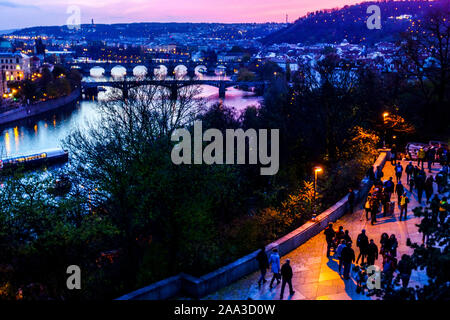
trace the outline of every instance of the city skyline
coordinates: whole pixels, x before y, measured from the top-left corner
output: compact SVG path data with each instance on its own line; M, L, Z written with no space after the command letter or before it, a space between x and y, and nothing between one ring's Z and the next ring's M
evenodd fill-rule
M81 10L81 24L90 23L93 18L96 23L105 24L143 22L191 22L244 23L285 22L287 13L290 22L311 11L345 6L366 1L360 0L282 0L265 2L258 0L216 0L212 7L210 0L194 0L189 2L177 0L164 1L160 0L131 0L127 1L119 0L99 0L95 2L86 0L69 0L65 1L49 0L7 0L0 2L0 10L2 18L0 22L0 30L18 29L28 27L37 26L64 25L70 15L66 10L71 6L79 6Z

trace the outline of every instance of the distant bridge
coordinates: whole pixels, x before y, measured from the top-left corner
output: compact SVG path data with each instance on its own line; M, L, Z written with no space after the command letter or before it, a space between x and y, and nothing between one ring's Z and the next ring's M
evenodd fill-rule
M255 87L263 91L268 83L265 81L243 81L243 82L231 80L212 80L190 79L183 80L169 79L155 80L157 79L141 79L143 80L135 79L131 80L127 79L119 80L106 80L100 78L93 81L82 80L82 89L96 89L103 86L117 88L122 90L124 98L127 98L129 89L135 88L139 86L148 85L165 87L171 90L171 99L177 100L179 88L195 85L207 85L219 88L219 96L221 99L225 99L226 88L230 87L239 86Z

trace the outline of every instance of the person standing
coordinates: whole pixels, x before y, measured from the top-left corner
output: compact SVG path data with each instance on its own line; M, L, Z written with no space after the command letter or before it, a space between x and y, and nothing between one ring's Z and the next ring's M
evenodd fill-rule
M361 258L361 265L365 264L364 263L365 257L367 257L367 252L369 244L369 241L364 228L359 235L358 234L356 246L359 248L359 254L356 260L356 264L358 264L359 259Z
M344 273L343 276L345 280L348 280L351 269L351 265L355 260L355 255L354 251L351 247L351 243L348 243L344 249L343 247L342 254L342 260L344 269Z
M378 248L373 239L371 239L367 250L367 264L370 266L375 264L375 260L379 259L378 258Z
M273 274L273 276L270 283L270 289L274 288L273 287L273 283L276 278L277 282L276 287L280 282L280 276L281 278L280 271L280 257L276 248L274 248L271 255L270 254L269 263L271 266L271 270Z
M371 193L369 193L366 201L364 207L366 217L366 221L370 220L369 219L371 207L371 197L372 199ZM361 215L361 219L362 221L362 217Z
M405 191L405 189L401 182L402 181L398 181L395 188L395 192L397 195L397 199L398 199L397 204L400 208L401 195L402 196Z
M402 280L402 286L403 288L407 288L408 286L412 271L413 267L409 256L405 254L404 254L398 264L397 269L399 271L401 280Z
M341 241L336 250L336 256L338 259L339 263L339 267L338 271L339 275L341 274L342 264L342 249L346 247L346 243L345 240L341 240Z
M410 185L410 179L412 175L414 170L414 165L413 167L412 162L408 162L410 163L406 166L405 171L405 172L407 176L407 184Z
M293 272L291 267L290 264L290 260L288 259L287 258L281 269L282 283L280 296L280 300L282 300L283 299L286 282L289 286L290 294L290 296L294 295L295 291L293 290L292 283Z
M401 221L404 213L404 219L407 220L407 214L409 199L406 193L407 192L404 192L400 199L400 214L399 221Z
M431 175L426 179L425 183L424 188L427 201L426 202L428 205L430 202L431 197L433 194L433 184L434 180L432 175Z
M386 217L388 209L390 206L391 193L390 192L387 188L388 187L385 187L383 193L382 203L383 205L383 217Z
M349 234L349 230L345 230L345 232L343 240L347 243L352 243L352 240Z
M399 161L395 167L396 182L397 181L398 183L401 179L403 171L403 168L400 162Z
M259 268L261 275L258 282L258 286L260 287L262 283L263 284L267 282L267 281L265 278L266 273L269 266L269 263L267 255L264 247L262 247L256 258L257 259Z
M353 214L354 209L355 195L355 194L352 188L349 189L348 199L347 199L349 206L350 213Z
M396 163L397 156L397 152L395 144L394 144L391 149L390 154L391 165L394 166Z
M333 242L336 234L333 228L333 225L330 223L327 227L324 232L326 238L327 246L327 254L326 252L327 257L329 257L331 248L333 246Z

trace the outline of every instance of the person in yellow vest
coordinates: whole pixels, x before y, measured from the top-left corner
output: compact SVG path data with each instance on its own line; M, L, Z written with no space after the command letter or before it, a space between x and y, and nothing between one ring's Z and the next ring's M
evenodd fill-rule
M419 167L421 162L421 167L422 171L424 167L424 162L426 154L423 148L419 148L421 149L418 152L417 156L417 160L418 162L417 164Z
M400 198L400 216L399 220L401 221L402 219L403 213L404 211L404 217L406 221L407 217L407 209L409 201L409 199L405 191L402 196Z

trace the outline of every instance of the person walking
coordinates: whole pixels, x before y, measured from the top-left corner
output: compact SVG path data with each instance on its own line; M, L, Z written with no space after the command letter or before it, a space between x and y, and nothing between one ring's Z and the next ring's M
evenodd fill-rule
M343 276L345 280L348 280L351 269L351 265L355 260L355 255L354 251L351 247L351 243L348 243L345 248L344 247L341 254L344 270Z
M361 258L361 265L365 264L364 263L364 261L367 256L367 249L368 251L369 242L368 238L366 234L366 230L364 228L359 235L358 234L356 246L359 248L359 254L356 260L356 264L358 264L359 259Z
M375 264L375 260L379 259L378 258L378 248L373 239L371 239L367 249L367 262L368 266L371 266Z
M349 210L352 215L354 210L355 194L352 188L350 188L347 200L349 205Z
M349 234L349 230L345 230L344 236L343 240L347 243L352 243L352 240Z
M419 205L421 205L422 201L423 192L425 187L425 182L426 176L424 171L422 170L420 170L420 171L415 179L415 182L418 195L418 199Z
M445 185L445 179L446 179L443 171L441 170L436 174L435 181L438 187L438 193L442 193Z
M367 199L364 206L365 213L366 219L367 222L369 219L371 207L371 199L372 197L370 192L367 197ZM362 215L360 220L364 219L363 218Z
M424 188L427 201L426 202L428 205L430 202L431 197L433 194L433 184L434 180L432 175L431 175L426 179L425 183Z
M387 217L386 216L388 213L388 208L390 207L390 203L391 195L390 191L385 187L383 193L382 203L383 205L383 217Z
M373 198L372 197L371 204L371 211L370 209L371 215L371 225L373 225L377 222L376 218L379 208L379 204L377 199Z
M412 162L408 162L410 163L406 166L405 171L405 172L407 176L407 184L410 185L410 179L412 175L414 170L414 166L413 166Z
M375 180L381 181L381 180L384 175L384 174L380 166L377 166L375 173Z
M391 235L389 239L389 247L390 247L389 251L391 255L391 256L395 258L397 255L398 242L394 234L391 234Z
M404 254L398 264L397 269L400 275L400 277L402 281L402 286L403 288L407 288L408 286L412 271L413 268L410 257L408 255Z
M327 257L330 257L330 251L332 246L333 248L334 243L333 243L336 233L333 228L333 225L330 223L327 227L324 232L326 238L327 246L327 254L326 252Z
M264 247L262 247L256 258L256 259L258 262L258 264L260 272L260 277L258 281L258 285L260 288L262 283L263 284L267 282L267 280L265 278L269 264L268 258Z
M280 282L280 277L281 279L280 270L280 257L276 248L274 248L271 255L270 254L269 263L271 266L271 270L273 274L273 276L270 283L270 289L274 288L273 287L273 283L276 278L277 282L276 287Z
M403 186L401 181L398 181L395 188L395 192L397 195L397 200L398 198L397 205L400 207L401 196L404 194L405 190L404 186Z
M346 243L345 240L341 240L341 241L336 250L336 256L338 259L339 263L339 267L338 271L339 275L341 274L342 264L342 249L346 247Z
M436 152L434 147L431 147L428 151L427 149L426 156L428 165L428 169L431 174L432 169L432 165L434 164Z
M404 213L404 219L407 220L407 216L408 206L409 201L410 201L406 193L407 192L404 192L400 199L400 214L399 221L401 221Z
M286 282L289 286L290 294L290 296L293 296L295 292L293 289L292 282L293 273L292 269L290 265L290 259L286 259L286 260L281 269L282 284L281 288L280 299L281 301L283 299Z
M432 199L430 204L430 208L432 213L432 220L433 224L436 224L438 222L438 218L440 203L441 200L437 194L435 194Z
M424 169L424 163L426 155L426 154L423 148L420 148L417 154L417 164L420 168L420 165L422 170Z
M387 253L388 253L389 241L389 236L387 233L383 233L381 236L380 241L380 245L381 247L380 252L381 256L382 254L383 260L382 264L384 265Z
M401 179L403 171L403 168L400 162L398 162L395 167L396 182L397 181L398 183Z

